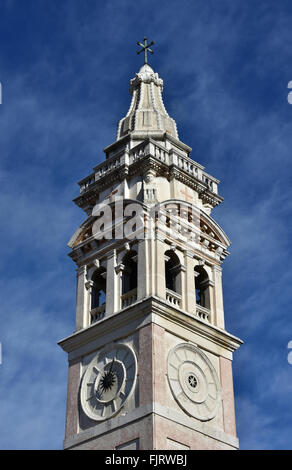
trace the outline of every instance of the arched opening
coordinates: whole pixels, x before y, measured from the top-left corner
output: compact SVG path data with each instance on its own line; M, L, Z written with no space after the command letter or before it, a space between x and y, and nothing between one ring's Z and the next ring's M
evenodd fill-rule
M180 261L178 257L173 250L169 250L165 252L165 275L166 289L177 293L181 296L181 266Z
M137 300L137 284L138 278L137 280L138 275L137 268L137 253L134 251L129 251L124 257L122 263L123 267L122 280L121 290L122 294L121 301L122 299L122 308L124 308Z
M209 286L210 284L208 275L205 269L201 266L197 266L193 269L195 269L195 282L196 300L196 304L204 308L209 309L210 309L210 297Z
M93 284L91 290L91 310L97 309L97 308L101 307L105 307L106 301L106 271L104 268L100 268L93 273L92 280Z
M134 289L137 289L137 253L134 251L130 251L123 259L122 263L124 266L123 274L122 279L122 294L124 294Z

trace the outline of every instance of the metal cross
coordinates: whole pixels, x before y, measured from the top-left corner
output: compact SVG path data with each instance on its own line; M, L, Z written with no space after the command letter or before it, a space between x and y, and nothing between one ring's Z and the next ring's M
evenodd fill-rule
M139 51L137 51L137 54L141 54L139 53L144 52L144 63L147 64L147 54L148 50L152 55L154 53L152 49L150 49L150 46L154 45L154 44L153 40L150 44L147 44L147 39L148 38L144 37L144 44L140 42L137 42L137 45L141 46L143 48Z

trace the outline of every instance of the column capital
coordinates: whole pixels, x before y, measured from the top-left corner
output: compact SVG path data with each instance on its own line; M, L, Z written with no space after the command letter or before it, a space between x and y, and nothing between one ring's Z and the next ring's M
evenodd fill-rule
M94 282L90 280L91 281L87 281L85 284L86 289L88 290L93 287L94 283Z
M125 267L123 264L120 264L116 266L115 269L116 273L119 274L119 273L124 271Z
M203 258L200 258L196 256L195 255L194 260L196 264L196 265L200 266L204 266L206 262L205 261Z
M87 270L87 265L82 265L84 266L80 266L76 269L77 273L78 276L86 274Z
M215 285L215 284L212 280L208 279L206 280L202 282L201 281L201 286L205 288L206 287L214 287Z
M108 253L107 256L107 260L108 260L116 256L116 249L114 249Z
M212 268L212 270L217 272L222 273L222 267L217 265L213 265Z
M189 258L194 259L194 253L190 250L184 250L184 255Z

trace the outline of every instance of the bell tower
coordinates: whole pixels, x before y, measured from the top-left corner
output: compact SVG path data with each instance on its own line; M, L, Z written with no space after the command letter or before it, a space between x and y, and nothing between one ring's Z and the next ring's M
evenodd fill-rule
M238 449L235 420L232 371L232 356L242 342L225 330L222 288L222 262L228 254L229 238L211 216L212 209L224 200L218 193L218 180L206 173L203 166L190 158L191 148L179 140L176 123L168 114L162 100L163 81L147 63L148 41L144 40L145 63L130 82L131 103L127 115L119 121L116 141L104 149L106 158L90 175L80 181L80 194L74 201L88 216L69 241L70 255L77 268L76 331L58 343L68 354L69 362L65 449L145 450L184 449Z

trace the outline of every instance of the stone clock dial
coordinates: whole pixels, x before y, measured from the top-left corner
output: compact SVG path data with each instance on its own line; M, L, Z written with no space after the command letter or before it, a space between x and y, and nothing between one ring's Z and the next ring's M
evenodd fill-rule
M173 396L186 413L202 421L207 421L215 417L221 398L221 391L219 382L216 371L206 355L196 346L189 343L182 343L173 348L170 352L168 358L168 380Z
M98 352L89 364L82 379L80 396L82 409L89 418L99 421L107 419L117 414L126 402L133 390L136 382L137 368L137 360L134 351L127 345L119 344L109 348L105 348Z

